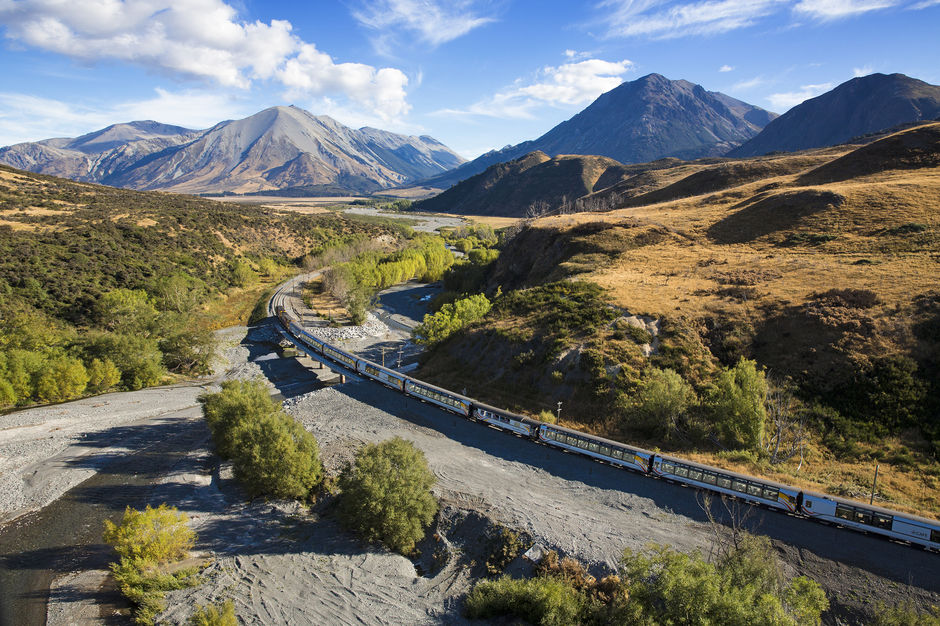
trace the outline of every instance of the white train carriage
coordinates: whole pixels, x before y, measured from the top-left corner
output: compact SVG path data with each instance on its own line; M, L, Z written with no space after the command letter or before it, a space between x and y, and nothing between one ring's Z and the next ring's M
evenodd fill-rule
M499 429L510 431L529 438L535 438L540 425L539 421L495 407L474 402L471 417L476 420L489 424Z
M470 412L471 400L466 397L432 385L414 379L408 378L405 382L404 390L406 394L437 405L449 410L460 414L464 416L469 416Z
M724 470L669 456L656 455L651 466L651 474L693 486L725 494L791 512L799 512L799 490L782 484Z
M298 340L315 352L322 355L324 342L306 331L298 323L294 322L289 325L289 332Z
M542 423L539 429L539 440L549 445L566 449L609 462L615 465L635 470L645 474L648 470L653 453L645 450L559 426Z
M358 371L357 366L358 358L351 354L341 350L325 342L321 342L323 355L338 363L344 365L354 372Z
M399 391L404 391L404 387L407 377L393 370L386 368L375 363L364 359L359 359L358 364L358 372L364 375Z
M940 551L940 521L933 520L841 498L803 491L802 512L815 519L822 520L861 531L870 532L913 543Z

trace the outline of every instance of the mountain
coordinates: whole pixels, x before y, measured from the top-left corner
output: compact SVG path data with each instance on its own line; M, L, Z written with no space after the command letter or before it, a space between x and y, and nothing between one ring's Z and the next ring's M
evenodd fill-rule
M484 172L461 182L436 196L416 203L414 210L474 215L518 216L543 213L557 209L563 204L591 193L602 178L611 178L610 172L617 172L613 177L619 181L624 167L610 158L594 156L564 155L552 158L540 151L535 151L516 160L491 166Z
M894 127L909 122L937 119L940 114L940 87L900 74L876 74L852 79L821 95L804 102L772 121L756 136L727 154L732 157L756 156L775 151L794 151L844 143L852 138Z
M558 125L537 139L487 153L451 172L422 182L426 186L445 188L483 171L492 164L513 160L538 149L552 157L562 154L597 155L611 158L624 163L648 162L665 157L688 159L720 155L756 135L776 114L683 80L672 81L658 74L651 74L633 81L624 83L599 97L585 109L570 119Z
M405 136L373 128L351 129L326 116L317 116L296 107L272 107L242 120L224 121L203 132L150 122L119 124L73 139L61 138L0 148L0 163L31 171L133 189L195 193L227 191L241 193L301 186L316 191L371 192L438 174L461 164L464 160L440 142L428 136Z

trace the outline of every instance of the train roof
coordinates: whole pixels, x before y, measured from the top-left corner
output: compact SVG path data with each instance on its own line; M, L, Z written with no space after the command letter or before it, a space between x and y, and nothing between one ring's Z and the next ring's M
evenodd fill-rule
M600 436L553 424L543 422L544 425L552 429L558 430L572 435L578 437L587 438L612 446L630 449L652 455L656 453L642 448L638 446L622 442L607 439Z
M496 413L516 419L520 421L529 422L539 424L543 423L538 420L527 416L509 411L505 409L485 404L476 400L472 400L474 406Z

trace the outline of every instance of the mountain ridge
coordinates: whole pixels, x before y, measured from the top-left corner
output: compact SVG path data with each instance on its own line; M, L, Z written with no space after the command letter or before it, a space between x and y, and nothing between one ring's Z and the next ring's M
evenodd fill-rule
M368 193L443 172L465 161L445 145L429 136L406 136L374 128L352 129L327 116L317 116L300 108L279 106L266 109L244 119L222 121L208 129L197 131L150 121L140 121L113 125L77 138L58 138L0 148L0 162L22 169L90 182L142 190L157 190L187 193L249 192L291 187L339 185L353 192Z

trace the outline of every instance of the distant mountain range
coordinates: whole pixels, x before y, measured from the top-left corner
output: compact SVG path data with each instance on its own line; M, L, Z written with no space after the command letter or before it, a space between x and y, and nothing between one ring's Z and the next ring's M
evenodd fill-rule
M229 192L239 193L302 187L312 193L368 193L422 179L452 169L466 160L430 136L406 136L372 128L351 129L326 116L317 116L296 107L273 107L241 120L221 122L204 132L148 121L117 124L75 139L65 138L18 144L0 149L0 161L13 167L89 182L145 190L162 190L186 193Z
M666 157L689 159L721 155L758 134L777 115L760 108L683 80L670 80L658 74L651 74L633 81L624 83L599 97L584 110L536 139L487 153L449 172L422 182L424 186L446 188L483 171L493 164L513 160L534 151L540 151L552 156L571 154L604 156L625 163L647 162Z
M776 151L793 151L842 144L855 137L876 132L909 122L937 119L940 114L940 87L900 74L876 74L852 79L817 97L805 101L769 123L758 135L728 153L730 157L758 156Z

